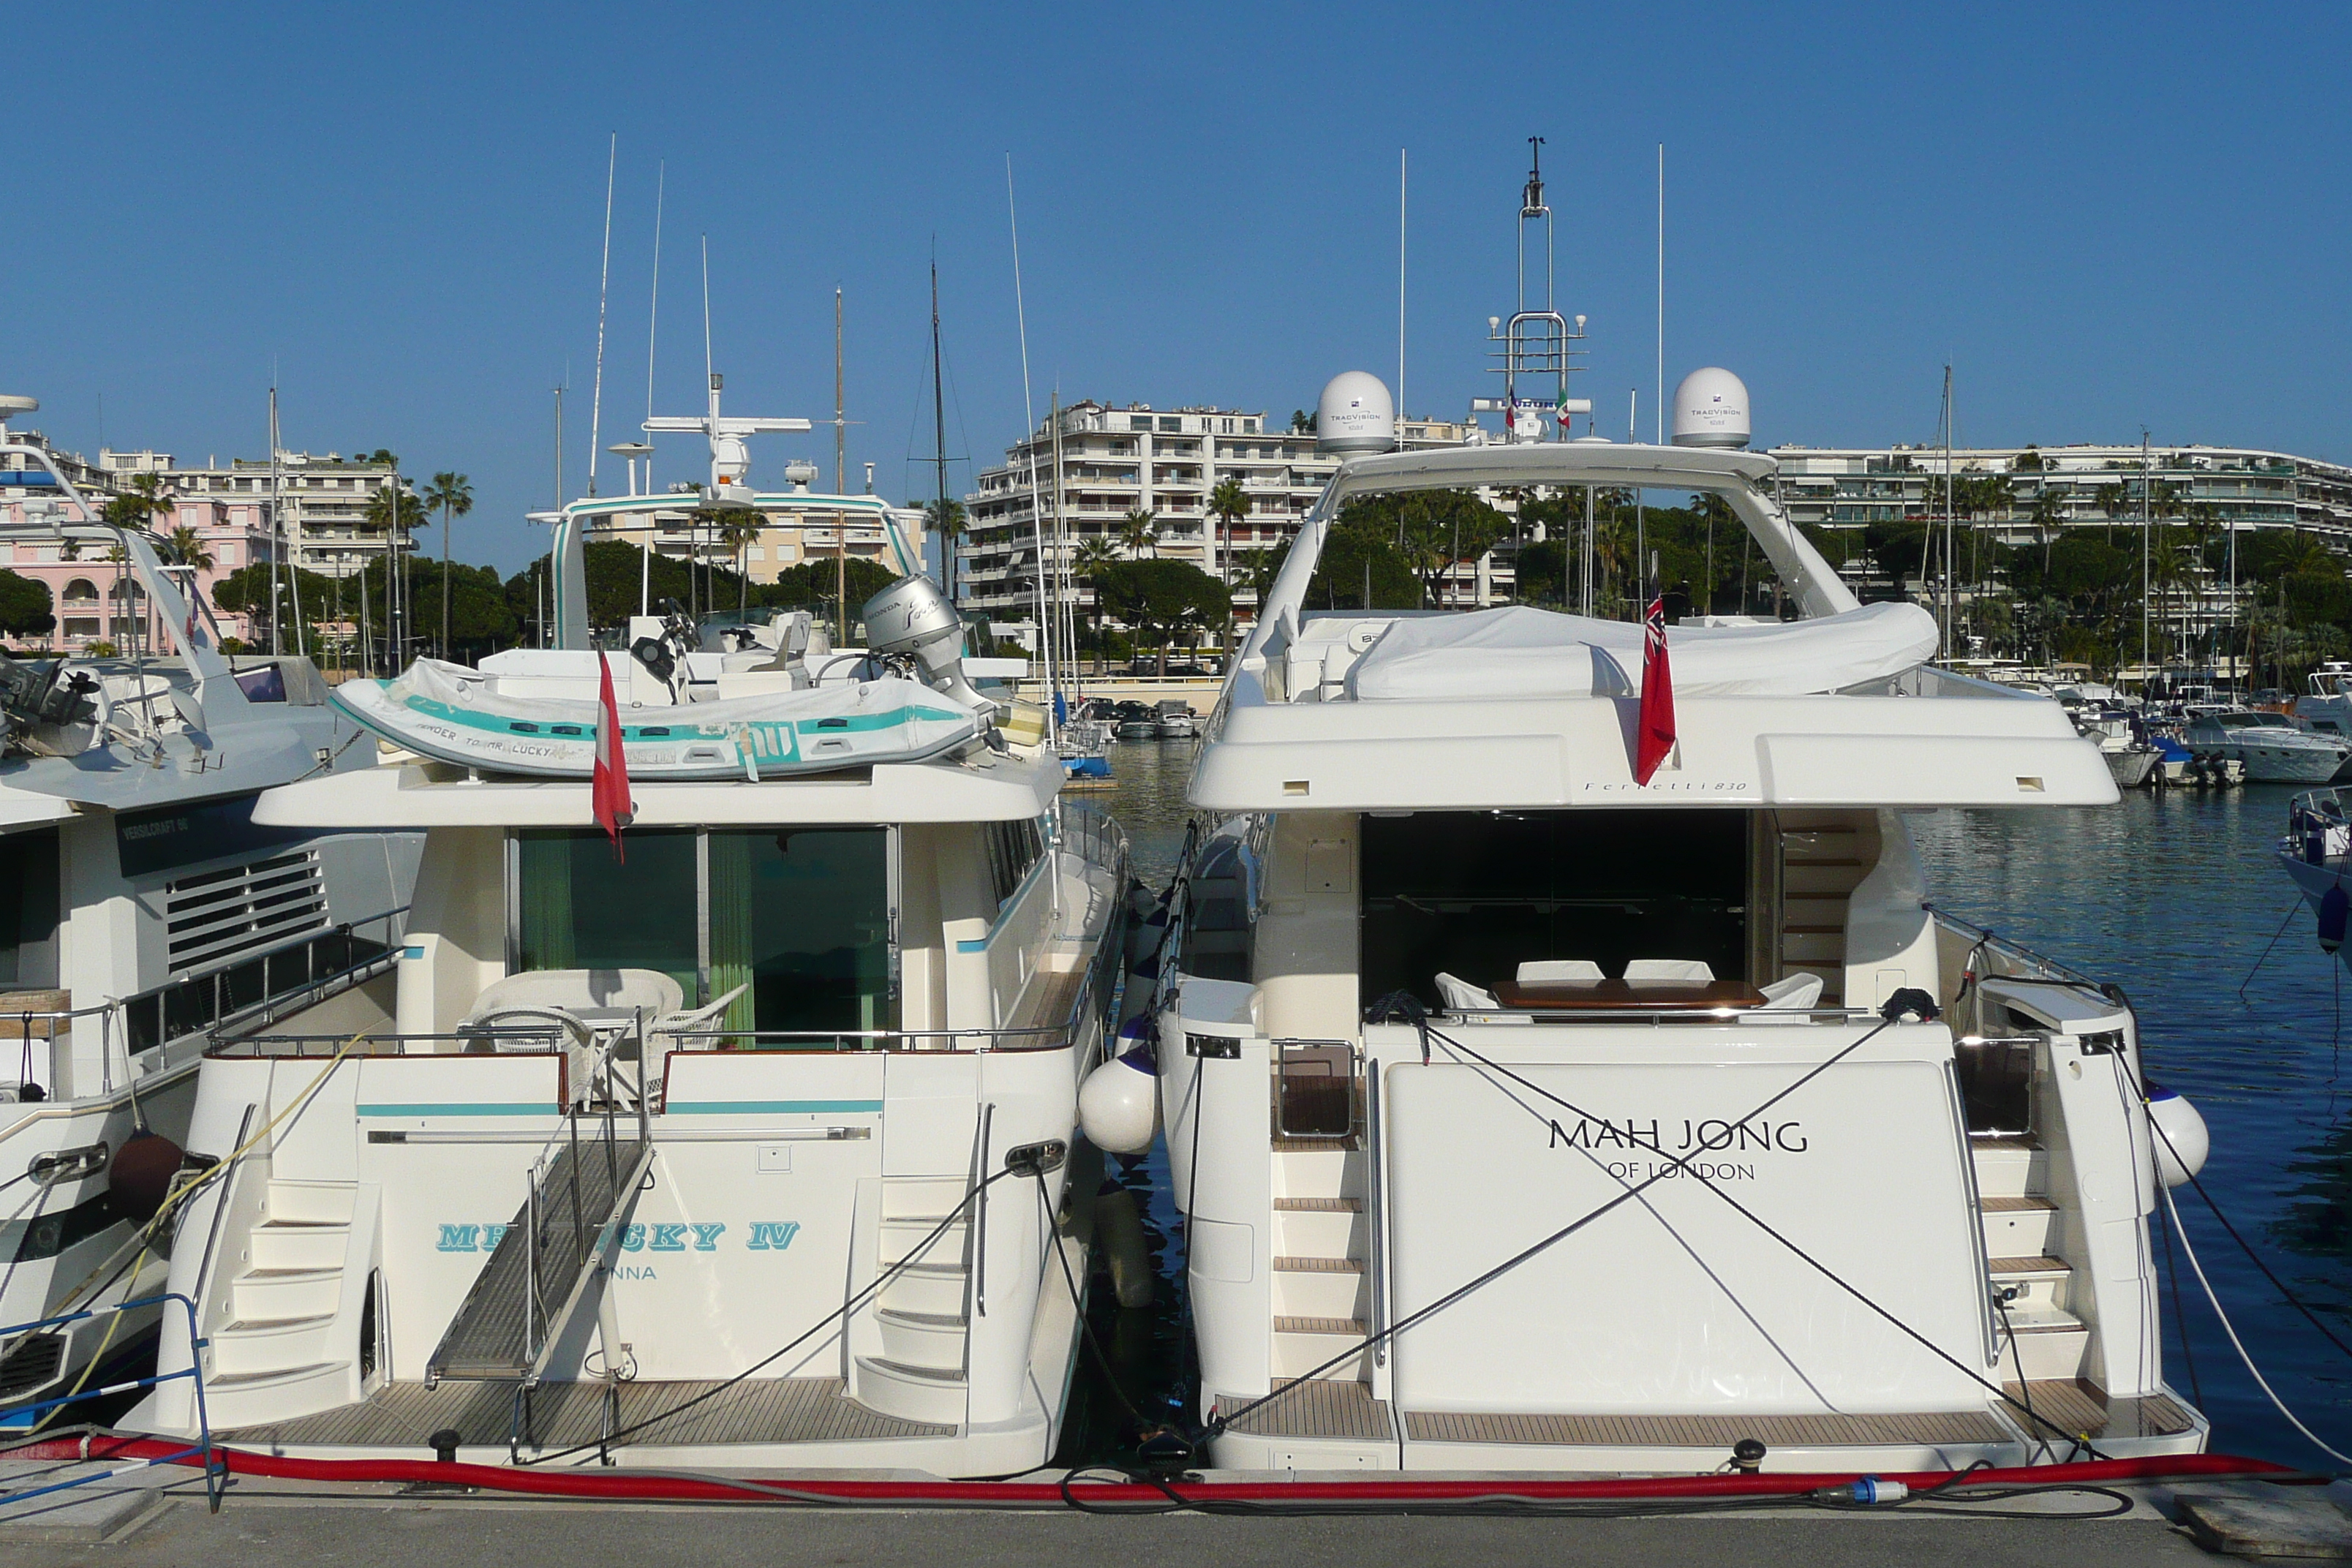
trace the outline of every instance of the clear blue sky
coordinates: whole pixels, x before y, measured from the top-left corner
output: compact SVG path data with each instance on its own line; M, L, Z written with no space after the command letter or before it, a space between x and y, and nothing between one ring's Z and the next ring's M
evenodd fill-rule
M709 235L716 358L733 412L830 417L832 289L846 289L853 489L863 459L897 497L929 488L908 457L929 447L926 266L936 241L950 377L950 450L992 458L1024 425L1003 157L1018 178L1034 394L1293 409L1345 367L1394 375L1397 151L1412 153L1409 408L1457 417L1480 385L1485 317L1510 306L1512 222L1529 134L1545 135L1564 310L1591 316L1591 369L1582 385L1620 436L1630 387L1652 406L1654 148L1667 143L1666 378L1717 362L1748 379L1759 445L1930 439L1944 360L1956 362L1962 441L2214 440L2352 459L2331 386L2347 361L2347 119L2340 75L2352 14L2339 6L1259 6L487 5L418 1L403 5L110 4L11 7L2 390L40 396L42 428L85 451L105 441L194 459L264 452L264 395L276 364L289 446L394 448L409 472L467 471L478 500L457 552L512 568L540 547L520 514L552 498L551 388L567 374L567 490L584 481L607 134L620 135L603 440L630 439L643 412L656 164L668 169L657 394L663 412L696 412L702 363L698 240ZM831 432L757 442L755 477L806 454L831 473ZM691 438L668 438L663 478L698 476Z

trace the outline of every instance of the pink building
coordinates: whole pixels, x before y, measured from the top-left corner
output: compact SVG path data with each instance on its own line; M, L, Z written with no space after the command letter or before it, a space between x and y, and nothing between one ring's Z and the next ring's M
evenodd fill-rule
M94 468L74 454L51 452L58 466L94 506L101 506L135 474L155 472L176 504L171 516L154 518L152 531L165 537L182 526L194 531L210 563L180 574L192 579L224 637L254 638L250 617L213 607L213 587L225 576L247 565L269 561L271 549L267 488L232 489L220 481L251 477L242 470L173 470L169 454L106 451ZM58 626L45 641L55 649L78 652L96 640L125 647L145 607L145 596L123 568L105 559L104 549L21 538L0 543L0 566L48 585ZM0 471L0 519L16 523L36 521L58 493L37 468L14 465ZM38 433L12 431L9 437L21 443L47 447Z

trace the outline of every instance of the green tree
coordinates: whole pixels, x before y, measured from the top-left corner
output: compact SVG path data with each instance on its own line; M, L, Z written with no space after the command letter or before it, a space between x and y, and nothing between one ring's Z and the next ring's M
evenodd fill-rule
M1120 531L1120 541L1131 558L1142 556L1147 550L1157 559L1160 527L1155 511L1135 508L1126 513Z
M1118 562L1102 568L1097 578L1098 597L1108 612L1123 623L1156 636L1160 647L1159 670L1166 674L1169 642L1173 634L1182 629L1205 629L1221 624L1231 612L1231 594L1223 584L1189 563L1155 559Z
M441 646L443 658L448 658L451 643L451 529L453 517L462 517L469 513L474 502L469 480L467 475L445 470L434 475L421 499L425 508L441 511L443 523Z
M0 568L0 634L18 636L47 636L56 626L51 589L45 583Z
M1290 431L1295 434L1311 434L1315 432L1317 416L1302 409L1295 409L1290 418Z
M1075 550L1071 574L1093 590L1093 596L1087 607L1089 624L1097 647L1097 675L1102 672L1102 628L1103 608L1102 574L1105 570L1119 563L1122 558L1119 547L1105 535L1097 533L1081 539Z

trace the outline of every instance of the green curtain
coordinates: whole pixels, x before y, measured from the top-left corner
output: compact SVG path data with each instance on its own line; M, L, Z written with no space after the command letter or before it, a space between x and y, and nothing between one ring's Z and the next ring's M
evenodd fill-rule
M714 998L741 984L748 987L753 977L752 870L753 838L746 834L714 832L709 837L710 974ZM755 1027L756 994L749 987L728 1006L721 1024L728 1030L749 1031Z
M577 967L572 892L574 844L568 837L529 836L520 842L521 936L521 966L524 971L559 970Z

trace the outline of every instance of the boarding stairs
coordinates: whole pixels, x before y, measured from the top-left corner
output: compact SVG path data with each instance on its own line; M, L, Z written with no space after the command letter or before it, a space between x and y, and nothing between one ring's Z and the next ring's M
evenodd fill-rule
M650 1172L654 1150L642 1110L623 1118L609 1105L569 1109L530 1170L529 1191L426 1363L428 1386L446 1380L536 1384L590 1290Z
M368 1265L377 1209L373 1189L349 1183L270 1179L237 1269L226 1284L225 1321L209 1334L205 1387L211 1421L222 1427L302 1414L360 1398L362 1387L377 1371L376 1285Z
M1348 1047L1285 1041L1280 1047L1273 1128L1272 1335L1270 1373L1278 1382L1318 1373L1323 1378L1370 1382L1374 1352L1369 1349L1328 1369L1323 1365L1369 1338L1371 1315L1363 1084Z
M879 1353L853 1354L853 1391L858 1402L877 1412L913 1421L961 1426L968 1415L970 1323L978 1282L972 1267L978 1231L972 1208L960 1210L970 1186L961 1176L917 1175L883 1178L876 1253L876 1273L898 1266L877 1291L871 1318Z
M2089 1328L2071 1309L2074 1270L2059 1255L2063 1215L2051 1194L2049 1152L2032 1135L1975 1136L1970 1141L1990 1287L2004 1299L1995 1316L2000 1349L1999 1381L2034 1384L2055 1381L2071 1384L2088 1373Z

